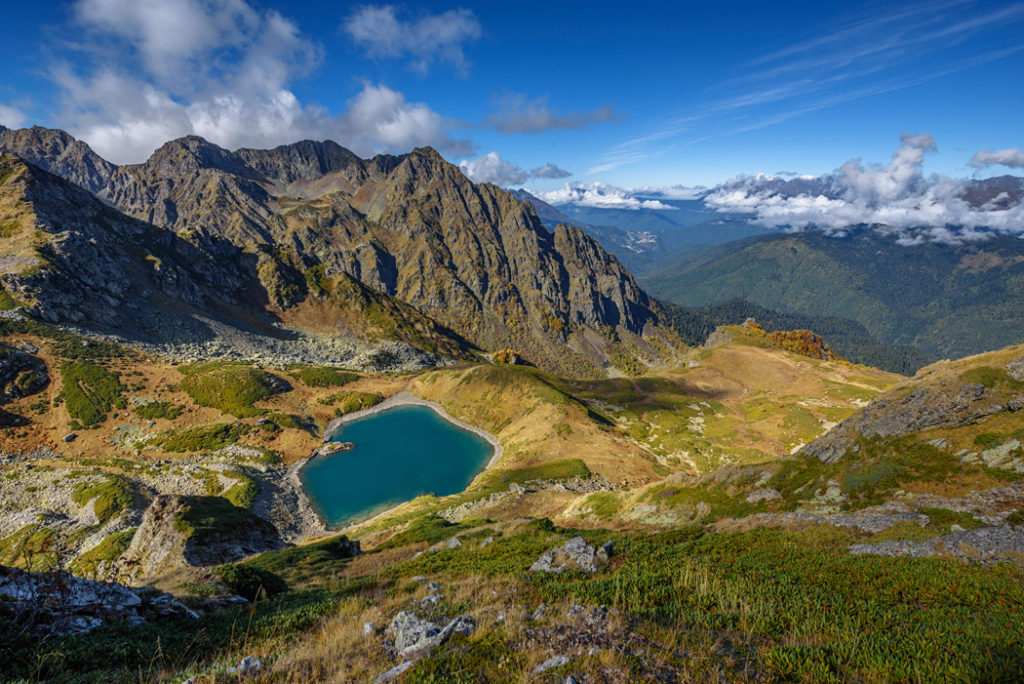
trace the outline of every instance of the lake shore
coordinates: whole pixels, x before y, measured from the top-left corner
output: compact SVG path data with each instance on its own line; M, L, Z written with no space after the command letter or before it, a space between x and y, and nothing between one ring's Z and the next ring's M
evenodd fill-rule
M374 406L341 416L331 421L323 432L323 440L325 444L331 441L333 437L345 424L395 408L403 406L421 406L431 409L443 419L462 429L472 433L484 439L492 448L492 455L485 466L474 475L474 479L498 463L503 454L503 447L494 435L454 417L441 405L435 402L419 398L406 391L401 391ZM289 488L296 492L299 499L300 515L306 520L311 513L315 518L317 523L307 527L314 537L331 532L341 532L377 519L408 502L403 502L388 506L364 519L337 530L332 530L318 512L302 486L299 477L300 470L317 455L316 451L290 467L288 472Z

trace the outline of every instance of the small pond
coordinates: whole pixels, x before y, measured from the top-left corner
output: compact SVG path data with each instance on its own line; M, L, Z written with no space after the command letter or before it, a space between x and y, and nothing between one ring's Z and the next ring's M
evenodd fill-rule
M493 447L483 437L459 427L426 406L411 405L394 407L344 424L332 437L332 441L355 443L354 449L312 459L302 470L299 477L313 505L329 527L338 528L424 494L448 495L462 491L485 466L493 454Z

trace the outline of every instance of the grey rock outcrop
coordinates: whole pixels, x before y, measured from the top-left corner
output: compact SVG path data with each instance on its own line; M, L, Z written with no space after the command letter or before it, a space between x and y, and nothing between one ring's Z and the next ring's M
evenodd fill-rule
M472 617L465 615L460 616L443 625L421 618L409 611L401 611L393 619L389 628L393 635L395 653L401 660L415 660L427 654L444 643L456 632L469 636L476 629L476 622Z
M611 542L607 542L596 550L581 537L574 537L558 547L549 550L542 554L530 568L530 572L546 572L559 573L568 568L574 567L587 572L595 572L600 565L606 564L613 553L613 547Z
M871 544L854 544L849 547L849 552L855 554L869 554L885 556L900 556L923 557L949 555L964 561L986 563L1005 561L1024 566L1024 529L1006 525L956 531L938 538L920 542L902 541L894 541Z
M276 529L272 524L248 511L231 506L226 500L215 497L185 497L164 494L156 497L143 514L142 522L132 539L130 546L117 562L122 577L134 579L152 577L183 567L216 565L241 559L249 555L282 548L283 544ZM202 506L215 499L211 516L230 515L230 519L199 529L190 529L183 522L185 514L196 506Z
M827 434L805 446L801 453L817 458L825 463L835 463L863 437L890 437L938 427L956 427L971 424L986 416L1003 411L1004 407L992 401L984 385L967 383L951 388L926 386L917 388L904 397L882 397L841 423Z
M25 626L38 636L51 635L55 636L84 633L103 625L124 622L135 624L162 620L199 617L172 595L150 589L133 589L115 582L103 582L84 579L64 572L42 573L31 573L18 569L0 566L0 614L7 613L9 619L29 622Z

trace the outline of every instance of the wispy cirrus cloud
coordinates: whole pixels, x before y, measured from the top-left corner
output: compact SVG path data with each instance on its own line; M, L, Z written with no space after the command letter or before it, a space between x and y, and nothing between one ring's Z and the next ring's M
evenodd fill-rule
M480 39L482 32L480 22L472 11L467 9L455 9L436 14L426 14L414 19L401 19L398 7L391 5L365 5L357 8L344 23L343 28L357 44L364 48L369 58L407 58L411 60L410 64L415 70L426 73L434 62L445 62L451 65L463 76L467 75L470 65L464 54L464 44Z
M1013 55L1024 49L1024 41L1001 45L990 43L987 49L965 56L959 48L971 39L993 30L1024 21L1024 3L980 3L969 0L954 0L942 3L917 3L863 16L847 16L833 28L821 27L817 35L749 60L732 78L724 78L714 86L696 94L688 105L678 113L650 122L644 132L609 149L589 172L596 173L645 160L664 153L667 148L685 146L714 137L737 134L778 124L810 113L904 89Z

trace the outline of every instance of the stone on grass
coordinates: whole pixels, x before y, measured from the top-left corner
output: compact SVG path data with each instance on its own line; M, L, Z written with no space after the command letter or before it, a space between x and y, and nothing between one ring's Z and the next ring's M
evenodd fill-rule
M546 660L533 669L533 674L539 674L551 669L564 666L570 662L569 656L563 655L556 655Z
M568 568L575 568L588 572L595 572L601 564L605 564L614 552L612 542L607 542L597 551L581 537L577 536L569 540L562 545L544 552L530 568L530 572L546 572L559 573Z

